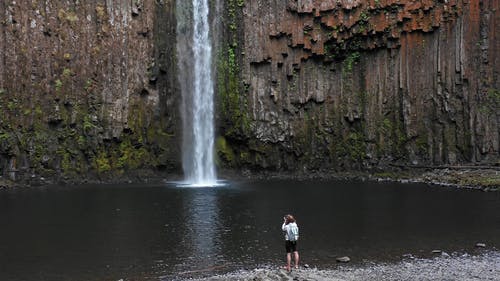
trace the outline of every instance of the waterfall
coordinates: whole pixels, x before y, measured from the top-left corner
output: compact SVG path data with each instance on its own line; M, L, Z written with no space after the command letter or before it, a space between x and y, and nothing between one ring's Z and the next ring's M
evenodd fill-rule
M177 49L179 73L179 81L181 86L182 98L183 140L183 167L186 185L213 186L217 183L214 162L214 86L212 74L212 45L210 33L208 0L194 0L190 3L185 0L177 0Z

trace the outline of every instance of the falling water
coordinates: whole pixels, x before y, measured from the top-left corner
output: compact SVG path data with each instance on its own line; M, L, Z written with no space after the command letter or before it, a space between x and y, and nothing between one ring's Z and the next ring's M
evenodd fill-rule
M214 89L212 73L212 49L210 33L208 0L194 0L190 3L185 0L177 0L178 16L177 34L178 34L177 50L179 66L179 78L183 99L182 105L183 127L183 166L186 184L201 186L211 186L216 184L216 175L214 165L214 122L213 101Z

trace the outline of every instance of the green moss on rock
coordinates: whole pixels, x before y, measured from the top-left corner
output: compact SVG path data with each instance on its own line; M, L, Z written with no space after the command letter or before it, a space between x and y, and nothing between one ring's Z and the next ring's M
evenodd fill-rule
M99 151L95 159L94 165L95 170L99 173L105 173L111 171L111 169L112 169L109 155L104 151Z
M218 137L217 137L215 145L216 149L217 159L217 163L219 166L226 167L234 167L236 163L235 162L235 155L233 150L229 144L228 143L225 137L221 136L220 136Z

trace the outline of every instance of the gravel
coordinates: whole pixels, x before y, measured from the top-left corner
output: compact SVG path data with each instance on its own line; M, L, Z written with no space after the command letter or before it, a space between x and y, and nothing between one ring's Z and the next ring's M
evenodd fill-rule
M478 255L461 254L443 255L430 259L424 259L408 256L400 262L391 264L371 263L360 266L344 265L331 269L318 269L313 266L309 269L305 268L294 270L289 273L282 269L277 269L269 267L250 270L245 270L199 279L190 279L188 280L207 281L234 281L239 280L243 281L286 280L294 281L299 280L335 281L388 280L500 280L500 252L496 251L491 251Z

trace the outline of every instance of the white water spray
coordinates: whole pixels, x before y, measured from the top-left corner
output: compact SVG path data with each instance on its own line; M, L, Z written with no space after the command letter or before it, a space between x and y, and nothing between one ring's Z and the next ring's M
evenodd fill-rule
M182 109L183 123L183 166L186 184L198 186L213 186L217 184L216 174L214 164L214 101L214 86L212 74L212 44L210 36L209 13L208 0L192 0L191 6L184 0L177 0L178 14L178 22L177 31L178 35L177 50L179 65L179 78L183 99Z

